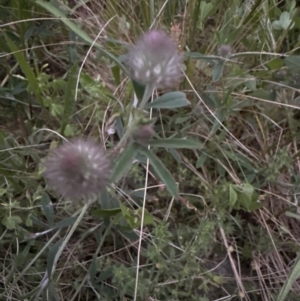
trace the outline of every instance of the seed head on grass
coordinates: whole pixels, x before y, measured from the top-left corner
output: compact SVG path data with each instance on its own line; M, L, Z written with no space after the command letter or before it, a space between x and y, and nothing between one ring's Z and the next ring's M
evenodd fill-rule
M149 85L153 87L161 89L170 87L176 83L178 83L182 76L181 65L183 59L182 55L178 53L176 45L173 41L164 31L158 30L150 30L143 35L129 51L127 62L131 72L132 72L132 78L143 85Z
M44 175L49 185L60 194L68 198L74 199L83 198L88 198L102 191L108 182L110 174L110 162L105 153L104 149L94 141L81 139L76 139L69 142L65 142L57 148L51 151L50 155L45 161L44 165L46 169Z

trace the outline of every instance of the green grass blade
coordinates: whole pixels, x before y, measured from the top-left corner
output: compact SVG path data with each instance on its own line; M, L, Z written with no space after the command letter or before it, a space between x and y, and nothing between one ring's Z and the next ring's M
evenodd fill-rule
M1 292L0 296L0 300L11 291L30 268L41 256L46 249L50 246L51 246L52 241L54 241L58 235L59 235L60 231L57 231L45 244L39 251L24 268L20 274L14 278L14 281L10 284L9 284L8 288L6 288L4 292Z
M31 90L34 94L37 100L40 104L42 106L43 106L43 102L38 82L36 77L30 66L27 61L24 55L20 50L8 36L9 35L5 34L5 39L9 47L21 68L28 82L29 86Z
M159 139L150 141L150 143L149 144L154 147L160 147L174 149L200 149L202 146L202 144L198 141L194 139L186 138L173 138L169 139Z
M277 298L276 301L285 301L288 294L291 289L293 284L300 276L300 256L298 256L295 265L292 270L285 283L281 289Z
M49 281L52 277L52 271L54 263L55 257L62 243L63 238L61 238L50 247L49 250L47 258L47 270Z
M85 32L75 24L68 19L65 15L63 15L65 14L55 7L50 3L41 0L37 0L34 2L41 6L53 15L59 19L71 30L77 35L85 41L90 44L94 44L98 49L101 53L103 55L108 58L119 66L122 70L126 71L125 67L124 67L116 57L110 53L104 50L102 46L98 43L94 43L93 39Z
M75 64L70 70L67 84L65 94L64 108L63 112L62 117L60 132L63 136L66 127L68 124L73 113L75 105L75 97L76 81L78 72L78 68Z

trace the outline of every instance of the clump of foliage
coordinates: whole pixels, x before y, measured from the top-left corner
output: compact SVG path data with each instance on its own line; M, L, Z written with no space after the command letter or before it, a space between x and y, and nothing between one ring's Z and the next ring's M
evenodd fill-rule
M0 135L0 268L0 300L230 300L297 300L300 292L299 227L299 145L298 141L299 113L299 41L300 18L296 1L203 1L199 0L153 1L116 1L8 0L1 4Z

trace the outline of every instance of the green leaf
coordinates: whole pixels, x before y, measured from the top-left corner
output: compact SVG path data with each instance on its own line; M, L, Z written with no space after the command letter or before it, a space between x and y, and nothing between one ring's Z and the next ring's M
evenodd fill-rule
M281 289L277 298L276 301L285 301L288 294L291 289L293 284L300 276L300 255L298 255L298 257L294 266L287 279L285 283Z
M110 217L114 216L118 214L122 211L121 208L118 208L114 209L97 209L92 212L92 215L96 217L102 218L106 217Z
M213 69L212 74L212 79L214 82L218 81L221 77L223 73L224 65L224 61L218 61L220 62L216 63Z
M119 200L113 195L111 194L114 192L109 192L108 189L104 189L101 193L100 199L101 209L104 210L109 210L116 209L120 208Z
M170 172L155 154L151 151L144 147L139 147L139 151L148 158L149 158L151 166L152 166L159 177L163 182L166 186L169 191L172 195L172 196L177 198L178 196L178 188L176 183L175 180Z
M74 224L77 219L77 217L75 216L67 218L66 218L55 224L55 228L58 229L68 227Z
M256 200L252 200L246 209L249 211L247 212L252 212L258 209L260 209L264 207L264 204L261 202Z
M96 274L98 270L97 259L97 257L94 253L92 261L89 268L89 279L93 285L96 284L94 283Z
M75 131L73 127L69 124L67 124L64 130L63 135L67 137L74 137L75 133Z
M273 29L278 30L282 30L282 28L281 24L279 20L276 20L272 22L272 25Z
M216 61L221 60L222 60L222 58L215 56L208 56L198 52L189 52L186 54L188 58L198 60L202 60L206 61L206 62L214 65Z
M5 216L2 220L2 224L8 228L6 229L12 230L16 229L16 225L21 223L22 221L20 217L18 216Z
M32 245L29 241L25 247L22 252L18 253L14 258L14 260L12 260L12 265L8 274L6 274L6 280L9 284L14 277L16 272L15 272L18 267L18 266L22 266L26 260L30 250L32 246Z
M78 73L78 69L77 65L74 65L69 72L67 85L66 86L64 104L64 106L62 115L60 133L63 135L72 115L73 115L75 106L75 93L77 78Z
M284 59L284 62L289 69L293 71L298 72L300 68L300 56L296 55L292 55L287 57Z
M289 28L289 26L292 21L290 17L290 14L287 12L282 12L282 13L279 20L280 24L282 28L283 29L285 30ZM292 24L291 28L293 26Z
M253 91L257 90L256 89L256 78L253 76L248 74L246 75L245 76L246 80L245 85L247 88Z
M232 185L234 190L237 192L238 196L238 200L235 205L235 209L243 209L249 211L247 212L251 212L258 209L263 207L264 205L263 203L258 200L258 196L254 188L251 184L247 183L243 183L240 185Z
M120 67L116 65L111 68L113 76L114 76L115 84L118 86L120 84L121 80Z
M35 0L35 4L36 3L41 6L52 14L59 19L71 30L82 39L88 43L91 44L95 45L97 47L101 54L108 58L112 61L116 63L122 70L126 72L126 69L116 57L109 52L103 49L103 47L98 43L94 43L93 39L85 32L75 24L68 19L64 13L52 5L51 3L40 0Z
M41 199L41 203L43 211L45 215L50 226L53 226L54 224L54 212L51 199L50 198L48 194L44 192L42 195Z
M272 59L266 63L266 64L270 70L277 70L281 68L282 68L283 64L283 63L282 59L281 59L277 57L277 58Z
M51 280L51 283L50 281L48 285L47 292L45 289L44 294L45 297L46 295L47 300L52 301L60 301L61 299L58 294L56 284L54 284Z
M49 252L47 258L47 268L48 278L51 279L52 271L56 254L57 254L59 247L60 247L63 240L63 238L59 239L54 245L49 248Z
M238 163L241 167L243 167L247 169L253 173L255 173L256 169L256 166L251 164L253 163L245 156L237 152L228 151L224 149L225 150L222 150L224 154L227 157L231 160ZM234 147L230 145L229 147Z
M51 105L50 111L52 116L55 117L61 117L61 116L63 112L63 106L61 104L57 104L53 103Z
M7 190L3 188L0 188L0 196L2 196L6 194Z
M224 122L228 115L227 110L226 110L222 108L219 110L218 110L216 115L217 117L214 121L213 125L211 129L210 136L214 135L217 131L218 130L223 127L222 126L223 122Z
M1 128L0 131L0 149L1 149L3 145L5 148L5 139L6 135L5 134L2 130Z
M29 86L31 90L34 94L37 100L42 107L43 105L43 101L41 95L41 93L37 79L31 67L28 63L23 52L21 52L11 39L10 39L6 33L5 34L5 40L16 59L26 78L28 82Z
M300 215L292 212L287 211L286 213L285 211L285 214L286 216L294 218L300 220Z
M96 283L100 283L108 279L108 278L112 278L114 275L114 268L112 267L110 267L106 269L101 271L100 275L99 275L95 281ZM108 295L113 296L113 291Z
M149 213L147 209L144 209L144 216L143 225L147 226L148 225L154 225L156 224L154 219L152 215ZM135 211L138 216L141 217L142 215L143 208L140 207L139 209ZM140 226L141 222L141 218L139 221L138 219L137 225Z
M198 149L202 147L202 143L194 139L186 138L172 138L168 139L163 139L151 140L149 144L153 147L160 147L174 149Z
M31 214L29 214L26 219L25 224L27 227L32 227L33 226L33 222L31 218Z
M122 214L127 223L129 224L132 229L140 227L141 225L143 209L141 207L136 210L133 210L123 205L121 205L121 208ZM153 216L149 213L147 209L144 209L144 216L143 225L155 225L155 222Z
M203 21L207 18L213 9L214 7L212 3L206 3L205 1L201 1L200 8L200 20Z
M230 207L233 207L237 201L238 197L238 196L232 185L229 185L229 203Z
M205 162L207 158L207 154L206 153L202 153L199 157L196 163L196 167L197 169L201 167Z
M157 98L152 102L147 104L146 108L167 109L173 109L183 107L189 105L190 103L186 98L186 97L185 93L178 91L174 92L171 92L167 93L162 96Z
M253 197L252 196L254 192L254 188L251 184L247 183L242 183L242 185L236 187L240 187L238 188L241 189L241 192L248 195L249 197Z
M135 157L137 152L136 149L136 145L132 144L126 148L119 157L116 162L114 166L111 178L112 183L113 182L118 182L123 176L130 168Z
M132 81L133 86L135 94L138 100L141 101L143 98L143 96L145 92L145 86L142 85L136 81L132 79L131 81Z
M21 265L25 262L24 261L28 255L30 250L32 247L31 243L29 241L25 247L21 253L20 253L16 256L14 261L15 265L14 267L16 267Z

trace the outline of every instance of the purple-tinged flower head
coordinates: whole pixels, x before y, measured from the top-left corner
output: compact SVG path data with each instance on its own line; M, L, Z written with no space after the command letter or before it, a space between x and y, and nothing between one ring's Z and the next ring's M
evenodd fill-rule
M155 132L153 128L153 125L149 124L139 127L133 134L133 138L139 143L143 145L147 145L152 137L155 135Z
M231 47L231 46L223 44L223 45L220 46L218 50L218 53L221 57L226 58L230 57L231 56L233 51Z
M100 192L107 185L110 174L110 162L105 153L104 149L94 141L81 139L76 139L69 142L65 142L55 149L51 151L49 157L46 158L44 165L46 169L44 175L49 185L58 193L68 198L87 198Z
M149 85L155 88L167 88L179 82L182 76L181 66L183 58L181 54L178 53L176 45L172 39L164 31L158 30L150 30L143 35L129 51L127 62L131 72L133 79L143 85Z

